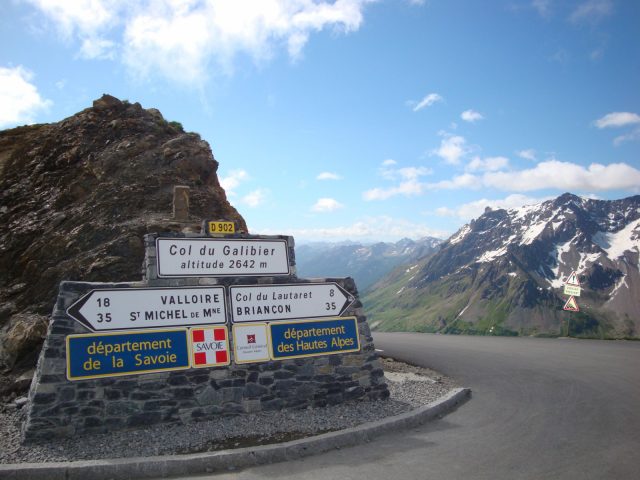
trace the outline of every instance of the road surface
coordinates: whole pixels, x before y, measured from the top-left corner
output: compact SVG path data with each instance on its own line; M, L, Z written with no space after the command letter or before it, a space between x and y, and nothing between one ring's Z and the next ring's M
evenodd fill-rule
M392 357L431 367L457 379L462 386L470 387L474 393L471 400L444 418L413 429L385 436L370 443L289 462L263 466L226 474L193 478L209 478L218 480L283 479L301 480L310 479L422 480L435 479L581 479L638 479L640 470L640 342L588 341L583 340L453 336L421 334L375 334L376 346Z

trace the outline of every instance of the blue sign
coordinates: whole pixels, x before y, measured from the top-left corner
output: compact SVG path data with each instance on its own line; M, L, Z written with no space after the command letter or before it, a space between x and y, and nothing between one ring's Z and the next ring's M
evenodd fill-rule
M74 380L157 372L162 371L186 369L190 367L187 329L177 329L134 331L111 333L72 335L66 337L67 367L67 379Z
M281 322L269 324L271 343L271 354L273 359L297 358L359 351L360 348L356 316L315 321Z

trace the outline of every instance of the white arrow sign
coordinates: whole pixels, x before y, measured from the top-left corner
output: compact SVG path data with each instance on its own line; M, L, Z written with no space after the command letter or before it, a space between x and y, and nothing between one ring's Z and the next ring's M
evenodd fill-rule
M154 328L210 324L222 324L226 322L226 312L224 286L214 287L99 289L93 290L81 298L67 309L67 314L90 329L96 331Z
M340 316L356 299L336 283L329 282L327 283L309 283L266 285L238 286L230 287L232 318L233 322L244 322L271 321Z

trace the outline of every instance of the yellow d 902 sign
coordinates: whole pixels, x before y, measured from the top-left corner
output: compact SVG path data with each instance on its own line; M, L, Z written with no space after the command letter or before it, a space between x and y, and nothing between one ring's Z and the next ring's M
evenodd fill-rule
M228 221L209 221L208 224L208 229L210 234L231 234L235 233L235 223Z

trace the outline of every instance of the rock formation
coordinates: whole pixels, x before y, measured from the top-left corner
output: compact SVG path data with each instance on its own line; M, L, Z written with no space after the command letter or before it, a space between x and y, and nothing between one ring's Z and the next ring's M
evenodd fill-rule
M194 230L205 219L225 218L237 221L239 228L246 231L245 221L228 202L216 174L218 165L207 142L194 133L185 133L179 123L166 121L159 111L105 95L89 108L57 123L20 127L0 132L0 319L0 371L5 373L0 384L0 394L10 388L8 371L16 375L34 365L61 280L106 281L140 280L144 254L143 235L152 232ZM172 218L173 188L177 185L190 186L189 222Z

